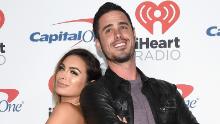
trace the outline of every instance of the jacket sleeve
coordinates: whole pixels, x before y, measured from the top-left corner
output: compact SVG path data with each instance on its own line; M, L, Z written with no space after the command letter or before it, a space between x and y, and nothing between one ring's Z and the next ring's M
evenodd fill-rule
M193 115L191 111L189 109L185 103L184 99L182 97L178 91L176 89L176 93L177 107L177 118L178 124L199 124L196 119Z
M87 124L123 124L123 122L122 122L118 119L114 109L111 102L112 102L112 99L110 94L104 87L91 84L92 85L87 85L83 90L80 97L80 104Z

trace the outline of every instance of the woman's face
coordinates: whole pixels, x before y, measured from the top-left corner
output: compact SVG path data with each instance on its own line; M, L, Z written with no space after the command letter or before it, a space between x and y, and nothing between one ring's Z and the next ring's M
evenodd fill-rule
M55 90L58 95L65 97L78 97L86 84L87 80L87 75L86 70L87 72L86 65L86 64L79 56L75 55L71 55L67 57L66 57L63 62L59 65L58 70L56 76L56 88Z

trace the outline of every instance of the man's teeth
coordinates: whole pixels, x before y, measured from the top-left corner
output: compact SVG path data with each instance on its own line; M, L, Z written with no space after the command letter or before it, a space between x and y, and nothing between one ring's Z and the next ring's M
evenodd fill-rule
M115 47L120 47L125 45L125 43L118 43L120 44L116 44Z

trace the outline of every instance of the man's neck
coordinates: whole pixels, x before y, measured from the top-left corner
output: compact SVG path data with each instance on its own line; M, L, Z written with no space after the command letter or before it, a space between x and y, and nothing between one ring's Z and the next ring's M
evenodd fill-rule
M123 63L114 63L109 61L108 64L109 68L114 72L120 77L126 80L136 80L137 78L137 74L136 65L135 61L130 61Z

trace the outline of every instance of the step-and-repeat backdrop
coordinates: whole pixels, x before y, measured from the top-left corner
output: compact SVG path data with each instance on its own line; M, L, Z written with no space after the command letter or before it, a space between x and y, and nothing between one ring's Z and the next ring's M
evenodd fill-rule
M103 70L107 68L104 59L97 54L94 44L94 36L92 30L92 23L93 17L98 8L106 1L102 0L93 0L89 1L83 0L23 0L16 1L4 0L0 0L0 124L44 124L52 110L53 106L50 80L57 62L64 53L71 49L80 47L88 49L96 55L102 64ZM217 124L219 119L219 108L220 102L219 97L220 75L220 55L220 20L219 22L220 2L217 0L191 1L175 0L171 1L157 0L152 1L132 0L115 0L114 2L122 6L130 15L134 25L136 33L136 57L137 65L147 76L165 80L177 85L178 89L182 94L186 103L201 124Z

